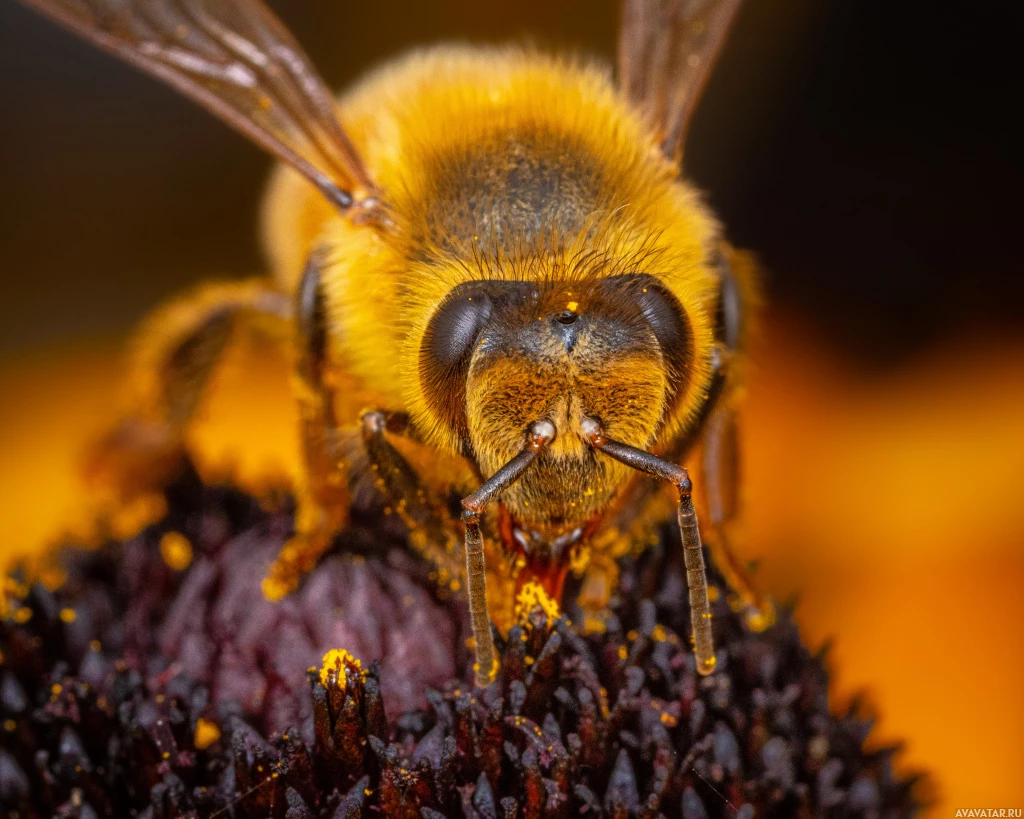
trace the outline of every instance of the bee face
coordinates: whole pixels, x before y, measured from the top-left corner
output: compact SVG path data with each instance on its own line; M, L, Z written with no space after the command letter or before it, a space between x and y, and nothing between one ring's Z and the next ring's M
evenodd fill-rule
M491 474L520 450L530 426L541 418L553 423L557 434L536 467L504 496L513 518L539 525L575 526L589 519L609 502L624 478L616 464L595 457L580 425L585 417L598 418L618 439L640 448L651 445L682 386L674 375L685 372L692 345L687 318L679 304L648 275L634 274L571 282L475 281L456 286L436 312L425 335L419 371L425 394L452 422L484 474Z

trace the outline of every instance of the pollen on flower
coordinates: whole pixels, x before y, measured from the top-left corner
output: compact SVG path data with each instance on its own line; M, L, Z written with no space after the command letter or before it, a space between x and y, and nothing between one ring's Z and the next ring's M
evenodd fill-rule
M607 629L607 624L602 618L591 615L584 615L581 629L583 634L587 636L606 633Z
M551 598L540 584L533 582L527 582L517 596L515 609L519 620L525 622L534 609L539 608L543 611L549 622L553 621L560 616L559 606L555 600Z
M199 750L204 750L208 748L220 739L221 732L217 725L211 721L201 717L197 722L194 734L194 741L195 747Z
M122 539L127 539L133 536L150 524L155 522L165 516L167 512L167 506L164 497L158 494L151 494L143 496L121 506L111 517L109 523L113 536Z
M291 586L272 577L266 577L261 584L261 589L266 600L273 602L279 601L291 591Z
M38 578L45 588L51 591L55 591L61 587L66 580L66 574L59 566L48 565L41 569Z
M188 539L180 533L175 531L169 531L162 536L159 546L161 556L168 567L176 571L183 571L191 564L193 557L193 548Z
M77 615L74 609L66 607L60 610L59 614L60 620L66 624L72 623L77 619Z
M606 576L610 598L589 615L604 627L584 630L560 620L556 630L536 626L559 610L535 583L507 601L530 609L529 622L512 624L483 691L465 688L472 655L459 601L434 597L431 570L408 555L403 542L374 520L357 521L341 547L366 550L328 556L289 602L273 608L255 585L294 527L289 509L272 511L230 488L206 487L200 492L168 492L172 515L156 532L174 529L188 535L197 558L183 572L168 571L157 534L60 555L70 580L55 592L17 578L0 586L9 596L9 614L0 629L0 816L96 815L143 815L151 805L147 785L175 772L157 791L165 815L326 816L462 815L462 794L470 793L477 814L525 813L520 797L557 799L564 812L639 815L649 806L668 817L778 815L860 812L869 789L875 812L897 819L914 814L912 782L891 773L891 752L862 749L867 724L859 712L829 712L827 670L801 643L789 611L781 607L776 627L753 634L742 617L729 617L724 593L716 607L721 676L702 683L685 642L690 618L681 559L663 566L654 554L624 561L619 574ZM749 714L757 690L788 729L769 733ZM205 647L212 645L231 660L211 673ZM448 654L441 672L423 676L420 668L438 653ZM232 537L196 524L218 518L230 525ZM254 620L264 632L250 652L253 635L240 627ZM153 622L150 631L128 635L123 624ZM353 653L385 661L364 671ZM183 618L190 629L187 639L170 640ZM687 773L675 776L676 760L690 754ZM230 620L220 613L226 600L239 601ZM359 637L370 632L382 634L374 646ZM354 610L345 594L367 601ZM692 731L711 736L694 746ZM155 675L137 673L139 658ZM191 477L175 488L196 487Z
M344 649L332 649L324 655L319 673L320 682L326 689L334 686L343 689L346 683L348 673L351 672L363 676L364 674L360 660L354 657L351 653Z

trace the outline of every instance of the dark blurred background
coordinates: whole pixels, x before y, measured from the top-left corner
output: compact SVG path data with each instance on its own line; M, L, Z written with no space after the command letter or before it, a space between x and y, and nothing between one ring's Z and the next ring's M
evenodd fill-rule
M777 309L795 311L817 326L820 336L863 366L888 368L944 336L1020 333L1024 285L1017 247L1024 173L1017 113L1024 90L1021 47L1024 13L1018 3L898 2L883 0L748 0L695 120L686 158L687 173L705 190L736 244L756 250L770 272L770 296ZM250 275L263 270L257 232L258 203L269 162L258 150L169 89L91 48L10 0L0 0L0 241L5 319L0 325L0 356L84 337L122 333L165 295L204 278ZM414 45L444 40L500 41L518 39L607 58L615 52L616 0L396 3L307 0L274 4L332 86L344 87L370 65Z

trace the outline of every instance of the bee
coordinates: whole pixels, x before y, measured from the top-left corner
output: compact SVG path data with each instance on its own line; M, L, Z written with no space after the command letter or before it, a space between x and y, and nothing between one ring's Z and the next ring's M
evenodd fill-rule
M617 581L617 559L647 548L657 525L676 513L688 583L696 668L711 674L715 661L701 529L751 628L772 622L772 603L754 589L728 546L737 513L736 427L746 341L758 302L754 266L725 241L721 226L679 169L688 123L741 0L625 0L615 79L606 67L520 48L438 47L413 53L373 72L335 99L290 33L258 0L27 0L31 6L191 97L281 160L266 199L265 231L274 273L264 278L206 287L161 311L142 329L132 409L102 445L96 471L128 493L163 482L184 460L184 434L216 362L239 329L258 326L292 351L305 468L299 487L295 530L262 583L270 600L288 595L346 527L356 486L368 476L408 527L410 544L433 564L439 583L467 595L474 642L476 685L487 686L498 669L491 623L505 631L525 595L559 601L569 572L578 578L585 627L597 628ZM696 506L688 466L698 477Z

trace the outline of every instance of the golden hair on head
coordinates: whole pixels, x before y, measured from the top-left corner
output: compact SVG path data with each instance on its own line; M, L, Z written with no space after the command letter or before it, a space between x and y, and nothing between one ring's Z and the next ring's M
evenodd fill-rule
M28 4L189 95L282 160L266 199L265 230L274 273L264 279L206 288L159 313L141 335L134 406L99 449L95 473L127 496L162 484L184 461L184 434L210 372L236 330L258 326L293 349L305 466L295 531L263 583L270 599L286 596L347 526L353 483L368 474L409 529L409 543L434 564L439 582L467 592L476 651L476 683L486 686L498 669L491 624L504 631L518 618L517 601L544 599L555 613L568 572L583 576L579 602L589 623L599 623L617 581L616 558L642 550L674 505L686 563L697 670L710 674L715 662L700 529L753 627L771 622L771 604L752 589L729 551L726 537L736 513L735 415L744 343L755 299L750 264L725 243L719 224L678 171L687 125L740 0L625 0L616 77L603 66L562 60L525 48L440 47L411 54L373 73L336 100L288 32L259 0L132 1L26 0ZM699 476L696 505L684 459Z

